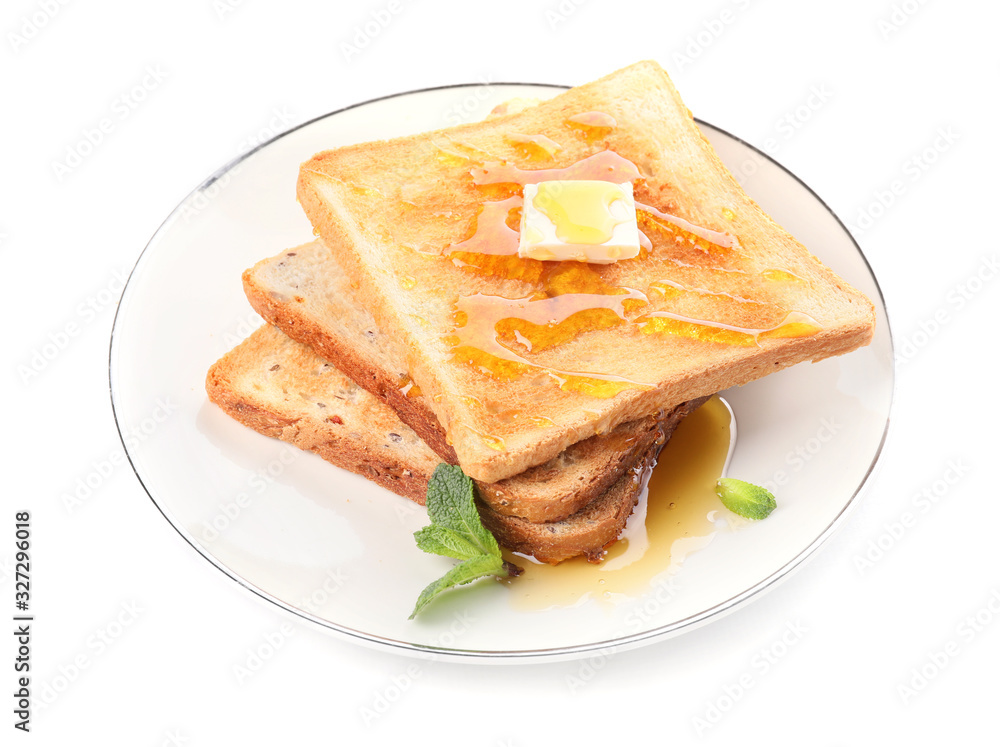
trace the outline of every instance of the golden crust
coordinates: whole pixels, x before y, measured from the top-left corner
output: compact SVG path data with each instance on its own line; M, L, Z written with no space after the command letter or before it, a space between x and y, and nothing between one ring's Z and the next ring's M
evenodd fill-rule
M244 288L252 306L263 318L293 339L308 346L386 404L444 460L455 464L455 455L423 395L411 396L399 385L406 372L405 356L392 337L381 332L372 317L356 303L350 283L329 251L319 241L293 248L257 264L243 273ZM594 436L574 444L549 461L496 483L478 482L480 496L496 513L521 517L532 522L555 522L575 513L606 491L664 431L662 420L653 416L620 425L607 434Z
M554 458L568 446L596 434L799 363L843 354L870 342L875 324L872 303L814 258L803 246L777 225L744 193L703 137L664 71L652 62L638 64L524 110L444 131L347 147L320 154L301 166L298 199L314 226L358 288L358 300L406 349L407 370L423 391L466 473L483 482L497 482ZM469 164L447 162L456 155L484 153L509 162L517 158L505 132L540 133L563 143L555 165L569 165L594 150L566 133L567 116L592 109L612 115L619 125L601 144L633 161L645 176L639 192L644 200L700 226L737 235L749 266L784 271L802 282L767 287L767 302L806 314L819 322L822 331L807 337L761 340L758 345L736 346L666 335L641 334L619 328L591 331L536 356L549 370L576 371L584 358L596 369L648 385L602 399L539 384L536 376L498 382L472 366L453 360L445 337L454 325L455 298L478 292L513 298L525 297L532 289L519 281L476 278L431 255L465 232L484 196L469 179ZM746 280L732 273L732 279L712 288L715 295L693 293L685 314L707 320L722 298L746 295ZM664 267L652 260L617 264L611 271L619 285L646 289ZM555 423L551 428L529 428L496 415L526 404ZM706 269L710 258L685 257L693 272ZM478 408L468 402L470 392L490 407Z
M237 421L256 431L313 452L334 465L360 475L397 494L424 505L427 484L440 458L382 401L362 388L306 346L294 341L267 324L215 363L206 376L206 389L210 399ZM605 490L573 514L552 522L537 522L498 513L479 501L479 509L484 522L504 547L533 554L543 562L557 562L580 554L596 560L604 548L617 538L636 501L638 492L637 471L656 455L664 440L693 405L680 409L664 422L664 435L648 444L642 455L613 479Z

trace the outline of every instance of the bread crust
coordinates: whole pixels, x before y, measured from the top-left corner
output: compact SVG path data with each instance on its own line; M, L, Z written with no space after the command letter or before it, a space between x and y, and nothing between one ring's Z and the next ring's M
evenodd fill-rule
M641 497L644 473L654 465L662 445L654 444L649 446L636 465L622 475L597 499L566 520L552 523L533 523L521 518L501 515L492 510L479 499L477 505L484 525L497 539L500 545L510 550L528 555L541 562L555 564L582 554L589 562L600 562L607 548L619 538L631 514Z
M362 476L391 491L423 505L429 476L426 462L408 460L398 452L374 447L370 441L353 438L346 434L342 422L327 421L253 398L241 378L245 375L246 359L225 355L210 368L206 378L206 390L210 400L238 422L264 435L284 441L300 448L317 454L325 460L341 468ZM248 346L255 346L260 336L257 340L250 341Z
M327 360L335 363L339 369L398 413L401 420L414 429L423 441L449 463L457 464L457 457L442 428L422 397L409 397L401 388L399 374L394 374L385 366L372 365L374 359L361 355L359 341L335 332L307 312L302 295L282 296L267 281L265 271L284 261L294 261L295 257L315 249L314 245L304 245L270 259L263 260L242 275L245 294L252 307L267 321L293 339L310 347ZM348 301L343 311L357 314ZM345 296L349 289L337 287ZM320 275L319 282L332 275ZM379 332L372 321L373 334Z
M263 318L296 341L308 346L394 410L443 460L455 465L456 457L424 395L409 396L399 385L406 367L404 356L392 338L380 331L373 318L354 301L352 287L330 252L318 241L285 251L260 262L243 273L244 290L252 306ZM651 416L619 425L606 434L596 435L573 444L549 461L495 483L477 482L481 498L497 513L524 518L532 522L554 522L575 513L606 491L671 425L670 416Z
M388 141L350 146L317 155L301 166L297 197L313 225L358 286L358 298L383 328L392 330L406 348L408 371L424 392L467 474L491 484L554 458L571 444L636 420L799 363L846 353L870 342L874 328L874 308L869 300L823 265L771 219L743 191L702 136L665 72L652 62L639 63L525 110L452 129ZM601 144L635 162L646 176L641 191L644 200L700 226L736 235L756 275L731 278L708 294L692 294L690 318L707 320L723 296L740 299L763 271L773 268L802 280L801 284L768 284L760 302L803 312L818 321L822 329L809 337L760 340L758 345L742 347L687 338L638 334L618 329L595 331L536 355L542 367L571 372L586 355L597 361L597 369L646 385L605 399L540 387L534 380L496 382L471 366L452 360L446 338L457 297L480 291L512 299L528 296L531 287L511 281L484 281L427 257L462 235L483 197L469 184L468 167L440 165L438 143L443 140L511 162L517 160L503 133L512 131L551 136L565 146L555 165L568 165L589 152L562 127L567 115L596 109L612 115L621 126ZM530 402L556 424L551 428L530 430L469 405L469 391L484 400L508 404ZM615 270L629 287L646 288L661 266L618 263ZM710 261L695 254L683 258L694 270L706 269ZM414 289L401 285L404 276L419 279ZM449 229L447 210L463 219ZM404 205L417 205L412 215L401 214ZM413 246L421 236L426 245Z
M256 431L315 453L333 465L360 475L397 494L424 505L428 483L440 458L382 401L361 388L306 346L294 341L267 324L215 363L206 375L206 390L211 401L240 423ZM583 554L596 562L606 546L616 540L638 498L639 482L637 476L650 464L681 417L696 406L692 403L665 420L661 437L648 444L640 457L611 481L606 490L576 512L552 522L538 522L498 513L480 499L477 504L485 526L496 534L501 545L553 563Z

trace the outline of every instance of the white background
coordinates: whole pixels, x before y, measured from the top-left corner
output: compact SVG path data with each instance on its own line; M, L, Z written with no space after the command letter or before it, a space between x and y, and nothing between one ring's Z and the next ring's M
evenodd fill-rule
M171 3L9 1L1 17L0 251L4 268L4 484L0 536L0 607L12 616L14 511L32 511L33 690L51 701L35 705L30 736L14 731L13 697L0 704L3 744L237 744L470 743L511 747L580 741L596 744L647 733L651 743L895 744L969 741L995 720L1000 633L995 403L998 238L993 227L998 201L996 4L984 2L740 0L703 3L617 1L484 3L404 0L346 3L187 0ZM594 661L508 666L423 662L357 647L297 621L240 588L187 545L156 510L121 455L108 392L108 344L121 282L162 220L203 178L262 138L345 105L405 90L453 83L514 81L577 84L646 57L665 65L694 114L766 150L813 188L853 230L884 290L897 346L897 388L891 429L880 469L841 529L809 562L776 589L732 615L673 640ZM235 673L270 638L282 645L248 680ZM13 693L15 648L8 634L0 666L3 693ZM77 483L100 482L80 506L64 500ZM55 340L59 354L32 369L33 355ZM937 498L925 512L919 494L929 489ZM782 653L765 668L761 650ZM914 668L931 673L925 684L913 680Z

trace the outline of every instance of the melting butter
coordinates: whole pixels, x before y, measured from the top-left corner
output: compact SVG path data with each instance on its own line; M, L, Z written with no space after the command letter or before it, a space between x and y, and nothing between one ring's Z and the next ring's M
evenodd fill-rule
M620 211L612 211L612 204L624 202L626 198L621 186L610 182L598 181L561 181L539 183L533 205L554 224L556 236L563 242L574 244L602 244L611 240L615 227L628 220Z

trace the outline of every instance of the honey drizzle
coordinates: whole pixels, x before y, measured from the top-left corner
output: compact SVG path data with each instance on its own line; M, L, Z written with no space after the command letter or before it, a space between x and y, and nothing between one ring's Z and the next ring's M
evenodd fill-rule
M663 212L657 208L635 201L636 210L647 214L654 225L676 234L676 228L685 235L689 242L707 253L711 253L714 248L739 250L739 244L736 238L728 233L716 231L699 226L679 217Z
M476 221L476 228L470 237L460 242L451 245L445 249L449 254L464 253L499 255L507 255L518 254L519 233L508 225L507 220L511 211L522 207L523 200L521 196L513 196L504 200L484 202Z
M552 347L575 337L583 330L606 328L619 325L627 320L628 302L646 304L646 295L634 290L623 289L620 294L571 293L544 298L509 299L481 294L460 298L456 307L457 324L455 334L448 339L453 345L453 359L483 368L500 379L510 380L532 370L548 374L564 389L586 392L599 397L612 396L627 388L648 388L647 384L608 374L565 370L542 366L527 360L513 349L517 345L530 352Z
M759 345L761 339L776 338L789 338L809 336L818 332L821 328L815 320L801 312L789 311L779 324L763 328L747 328L716 321L702 320L666 311L654 311L640 317L635 321L644 334L663 333L700 340L744 347Z
M804 278L784 270L776 269L766 269L760 273L763 278L769 281L776 282L790 282L794 283L807 282Z
M486 254L463 252L453 252L450 257L455 266L474 274L521 281L533 284L537 284L541 279L545 271L544 263L539 260L518 257L516 253L512 255Z
M561 180L580 180L584 179L608 181L617 183L632 182L642 177L636 165L613 151L604 150L564 167L547 169L523 169L513 164L491 161L470 169L475 185L503 184L536 184L542 181Z
M590 111L568 117L564 122L580 135L590 144L608 136L617 126L617 122L611 115L597 111Z
M590 111L568 117L565 121L571 125L589 128L599 128L611 130L617 126L617 122L614 117L606 113L598 111Z
M573 606L589 599L608 605L630 603L653 589L655 583L680 571L686 558L709 544L719 531L740 526L744 522L725 510L714 491L716 480L724 474L726 461L734 444L735 429L728 406L719 397L714 397L682 421L663 450L644 491L619 540L609 548L601 562L594 564L579 556L553 566L516 553L504 551L505 558L525 569L523 575L505 581L511 606L524 610L539 610Z
M475 159L481 161L494 158L492 154L486 152L477 147L467 143L450 138L446 138L446 145L436 141L431 144L441 153L453 160L454 165L461 163L468 163Z
M398 388L401 394L407 397L416 397L421 396L422 392L409 375L405 375L402 380Z
M643 334L667 334L716 343L743 346L758 345L763 338L812 335L821 328L815 320L799 312L787 311L769 303L684 285L669 279L649 284L664 300L691 293L724 296L739 304L774 308L785 317L776 325L745 326L689 316L651 307L648 297L640 291L611 284L589 266L578 262L549 262L518 257L519 232L512 227L511 214L523 208L523 196L508 190L504 199L485 200L469 236L446 247L442 253L459 268L470 273L523 282L536 290L514 299L481 293L460 297L456 303L456 329L444 340L452 347L453 360L462 361L502 381L534 373L546 374L562 388L607 398L627 388L646 388L650 385L612 374L562 370L544 366L525 357L564 344L585 332L630 324ZM496 160L476 147L448 139L447 144L434 143L443 157L466 165L480 158L481 165L468 167L474 184L486 195L499 194L489 187L514 187L554 180L598 180L622 183L643 178L636 164L607 148L563 167L534 169ZM642 257L656 256L665 236L672 236L676 245L689 247L705 255L742 256L737 238L731 234L702 227L650 205L635 202L645 231L641 231ZM551 156L560 145L545 136L510 133L507 141L534 152L525 156L529 161ZM617 125L613 117L600 112L587 112L565 120L569 126L590 131L609 131ZM745 274L744 270L722 267L706 267L703 261L689 263L674 255L658 258L699 271L707 269ZM772 268L765 279L790 280L796 276Z
M505 136L508 142L512 143L523 156L529 160L538 161L550 160L562 147L559 143L544 135L526 135L518 133L510 133Z
M657 291L666 298L675 297L683 293L687 293L715 297L726 298L736 303L758 306L778 307L771 303L735 295L730 293L686 285L677 281L666 279L650 282L650 289Z

